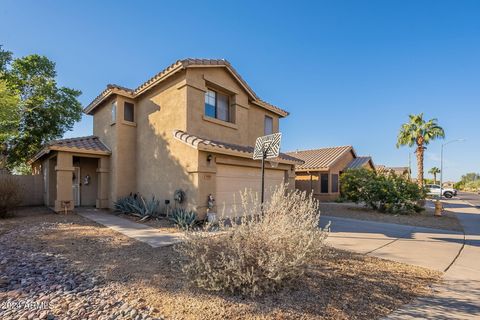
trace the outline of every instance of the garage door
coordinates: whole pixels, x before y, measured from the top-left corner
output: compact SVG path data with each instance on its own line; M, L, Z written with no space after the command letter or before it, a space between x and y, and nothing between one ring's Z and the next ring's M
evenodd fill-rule
M231 216L235 215L234 208L235 203L238 211L241 207L241 203L240 192L242 192L246 189L250 189L258 193L258 197L260 198L261 181L261 170L257 168L223 165L217 165L216 184L216 202L218 214L227 216ZM279 170L265 169L265 200L268 201L274 187L284 182L284 170Z

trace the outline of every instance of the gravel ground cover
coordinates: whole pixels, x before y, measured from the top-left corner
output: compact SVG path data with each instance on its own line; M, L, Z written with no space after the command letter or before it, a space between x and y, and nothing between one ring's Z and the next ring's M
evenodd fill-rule
M150 319L163 318L172 319L378 319L417 297L429 295L431 284L438 282L441 275L436 272L421 268L332 249L291 286L274 293L253 299L206 292L190 286L183 278L176 260L177 255L172 247L155 248L131 239L76 215L57 215L42 209L23 208L14 218L0 221L0 319ZM18 304L28 303L29 310L20 310Z
M424 212L407 215L381 213L357 204L351 203L331 203L325 202L320 204L320 208L323 215L334 216L338 217L392 223L417 226L431 228L458 231L464 231L454 213L445 210L442 217L435 217L433 208L427 208Z
M36 248L22 241L20 236L27 235L36 235L54 232L57 225L53 223L42 222L31 226L11 228L3 226L0 230L0 319L133 319L137 320L160 318L149 316L149 306L144 306L140 309L134 307L124 299L125 295L115 287L93 273L84 270L72 268L71 261L58 254L41 250L43 246Z

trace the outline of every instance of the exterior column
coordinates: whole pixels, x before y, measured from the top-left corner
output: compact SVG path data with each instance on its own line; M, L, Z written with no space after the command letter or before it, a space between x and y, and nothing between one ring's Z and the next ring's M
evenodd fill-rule
M74 207L72 181L74 169L73 164L73 158L72 154L67 153L63 152L58 152L57 157L57 164L55 168L56 174L56 192L55 207L55 211L59 212L67 210L68 211L73 211Z
M109 165L110 157L101 157L98 161L97 176L98 174L98 184L97 193L96 208L100 209L105 208L109 208L109 201L108 197L109 191Z

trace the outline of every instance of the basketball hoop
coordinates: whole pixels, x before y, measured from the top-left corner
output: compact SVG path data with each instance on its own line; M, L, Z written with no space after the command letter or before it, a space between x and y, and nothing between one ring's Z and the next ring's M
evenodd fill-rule
M279 156L280 144L282 133L274 133L274 134L258 137L256 140L253 156L253 160L261 160L261 201L262 207L264 202L264 196L265 164L265 160L275 158ZM271 161L272 168L278 166L278 161L275 165L275 161Z

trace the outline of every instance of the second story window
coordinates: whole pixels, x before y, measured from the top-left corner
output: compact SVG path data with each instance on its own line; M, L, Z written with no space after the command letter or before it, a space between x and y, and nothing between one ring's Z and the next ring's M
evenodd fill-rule
M267 135L272 134L273 132L273 118L269 116L265 116L264 123L264 134Z
M116 101L112 103L111 108L111 122L114 123L116 122L116 109L117 105Z
M208 90L205 94L205 112L204 110L206 116L229 122L230 122L230 110L229 97L226 95L212 90Z
M124 119L125 121L134 122L134 104L129 102L125 102L124 105Z

